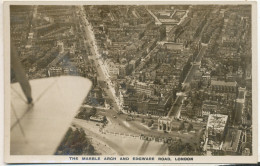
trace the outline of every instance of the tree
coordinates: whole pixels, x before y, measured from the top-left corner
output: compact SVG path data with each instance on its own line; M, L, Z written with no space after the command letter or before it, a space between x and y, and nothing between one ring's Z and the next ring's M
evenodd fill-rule
M176 93L177 93L177 89L175 88L174 87L172 91L173 99L174 100L175 100L177 96Z
M86 136L86 135L83 129L78 129L78 128L73 131L72 128L69 128L69 129L65 135L65 136L57 150L55 154L58 155L85 155L83 154L92 155L96 155L94 147L91 144L91 143Z
M93 108L90 110L90 116L92 116L96 114L97 110L95 107L91 107Z
M168 146L169 154L170 155L180 155L184 148L184 147L181 141L177 141L173 143Z
M145 123L145 121L143 117L141 122L144 123Z
M85 108L81 108L77 116L76 117L76 118L85 119L86 109Z
M186 127L185 126L184 122L182 122L179 127L179 130L182 130Z
M224 151L216 150L215 149L212 153L213 156L223 156L224 155Z
M152 121L149 121L147 125L149 126L147 127L151 127L153 123Z
M107 121L107 117L105 115L103 118L103 123L106 123Z
M193 126L190 122L187 128L187 131L191 131L193 128Z
M197 153L194 148L190 143L185 143L184 146L183 150L181 155L197 155Z

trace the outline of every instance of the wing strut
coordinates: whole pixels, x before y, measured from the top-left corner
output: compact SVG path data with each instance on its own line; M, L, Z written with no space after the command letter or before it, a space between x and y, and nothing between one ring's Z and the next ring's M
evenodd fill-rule
M32 98L31 91L31 87L27 78L23 67L22 66L21 62L19 61L16 49L13 43L11 43L12 47L11 52L11 67L13 70L15 74L15 77L20 84L21 87L27 99L28 104L31 104L33 100Z

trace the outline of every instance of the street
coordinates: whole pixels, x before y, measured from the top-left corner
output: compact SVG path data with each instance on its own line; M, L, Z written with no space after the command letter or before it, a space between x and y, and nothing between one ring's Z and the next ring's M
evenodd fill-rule
M198 63L200 62L202 58L205 53L205 51L207 47L206 45L203 45L195 61L196 62L192 64L191 68L186 77L183 83L184 95L188 90L187 85L191 82L194 75L199 69L200 64ZM182 95L177 97L174 104L170 110L168 114L169 117L173 117L178 118L180 117L180 113L181 109L180 109L182 102L182 101L184 98L184 96Z
M97 69L98 75L98 80L100 80L106 82L108 85L108 89L105 89L105 90L108 95L113 101L114 111L119 112L119 110L122 111L124 111L120 103L115 94L115 90L113 85L111 81L108 73L106 68L105 68L103 63L98 52L98 48L95 39L94 34L92 30L92 28L86 17L83 5L82 7L81 5L79 8L81 16L81 21L82 19L84 24L82 27L84 28L83 32L84 30L85 39L88 39L86 43L85 44L89 46L91 53L93 57L94 63Z

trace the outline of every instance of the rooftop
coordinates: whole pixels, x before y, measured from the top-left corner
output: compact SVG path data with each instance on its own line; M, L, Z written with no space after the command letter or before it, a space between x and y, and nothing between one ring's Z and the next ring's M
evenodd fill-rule
M216 86L237 86L237 82L232 82L218 81L212 80L211 83L211 85Z
M229 128L227 133L224 144L223 145L222 150L227 151L237 152L240 139L242 132L241 130L233 129Z
M159 120L164 120L171 121L172 119L168 117L159 117L158 121Z
M224 130L228 119L228 115L216 114L210 114L208 118L207 127L208 130L213 130L217 132L222 133Z

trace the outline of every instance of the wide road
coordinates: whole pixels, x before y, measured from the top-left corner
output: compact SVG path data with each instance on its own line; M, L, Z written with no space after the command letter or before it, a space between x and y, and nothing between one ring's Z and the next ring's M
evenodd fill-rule
M141 133L149 132L146 130L142 126L136 125L133 130L133 125L130 129L128 125L127 127L126 119L127 115L117 115L117 114L120 110L120 109L118 105L115 100L116 100L113 93L110 88L103 88L104 91L106 95L105 98L111 99L112 102L110 104L112 105L112 109L100 111L100 109L98 109L101 113L109 118L116 127L116 125L120 126L120 131L125 132L137 133L138 131L139 135ZM87 25L83 23L82 29L84 33L85 38L88 39L85 43L87 49L88 48L89 48L92 55L88 58L93 59L94 64L96 67L97 73L97 78L99 81L103 81L106 83L109 81L105 75L104 71L101 68L101 66L99 62L98 63L98 58L94 49L93 43L91 35L90 28L86 27ZM116 116L116 118L113 117ZM155 119L154 119L155 121L157 120Z
M197 57L192 65L190 70L186 77L186 78L183 83L184 84L184 88L185 87L191 82L193 77L195 73L195 72L199 70L200 63L202 59L202 58L205 53L207 46L205 45L203 45L200 51L197 56Z
M199 70L200 63L205 53L207 46L207 44L202 44L202 47L195 60L191 67L191 68L185 79L183 83L184 95L186 91L187 93L188 88L187 87L192 80L193 76L194 76L195 72ZM180 113L181 109L180 109L182 101L184 98L184 96L178 96L176 99L174 104L170 110L168 114L169 117L178 118L180 117ZM202 28L201 32L200 33L194 40L196 43L200 41L202 37L203 32L205 28L206 23Z
M101 66L99 59L100 58L96 51L94 47L98 47L95 44L93 34L91 31L91 29L90 25L87 20L84 11L84 9L80 8L79 12L81 17L81 22L82 26L81 26L84 33L83 34L87 40L85 43L87 49L88 48L89 48L92 55L92 56L88 58L93 59L94 63L94 64L96 67L98 75L97 78L98 80L103 81L106 83L110 83L109 84L108 88L104 88L105 93L108 95L108 98L112 99L113 102L111 104L113 105L113 109L114 113L118 112L120 110L119 105L114 93L112 89L114 87L112 87L110 79L108 79L107 73L105 73L104 69L101 68L102 64Z
M108 86L108 90L107 93L113 100L114 107L116 111L121 111L125 112L125 111L120 103L119 99L116 95L115 89L114 85L111 80L108 72L106 68L105 67L104 63L100 54L99 55L98 47L96 43L94 34L93 29L91 25L88 21L86 17L84 8L85 7L81 6L79 8L82 22L85 33L84 34L87 40L89 40L85 43L88 44L90 46L90 50L93 56L94 64L96 65L98 72L99 75L98 80L101 80L106 82Z
M184 95L188 90L187 85L191 82L193 77L196 72L197 71L199 70L200 62L201 61L203 56L205 53L207 46L206 44L203 44L201 49L197 56L197 57L192 65L190 70L187 75L183 83ZM180 109L182 102L182 101L184 98L184 96L182 95L177 97L174 104L168 114L169 117L178 118L180 117L180 113L181 109Z

